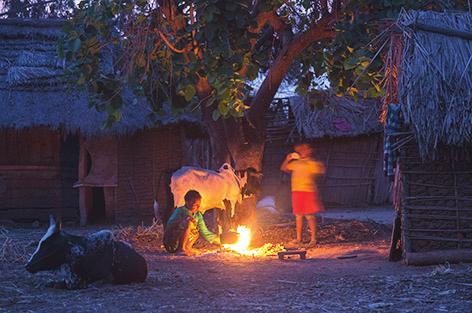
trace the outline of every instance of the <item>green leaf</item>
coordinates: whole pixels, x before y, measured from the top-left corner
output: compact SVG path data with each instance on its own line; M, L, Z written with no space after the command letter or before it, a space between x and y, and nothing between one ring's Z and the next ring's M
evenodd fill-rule
M85 84L86 77L84 76L86 75L81 74L79 80L77 82L78 85L81 86Z
M229 112L229 107L226 102L221 101L218 105L218 110L222 116L226 116Z
M378 93L381 93L381 87L377 84L378 83L372 82L372 84Z
M357 88L353 87L349 87L347 90L348 94L354 97L355 96L356 96L359 91Z
M81 46L81 42L80 38L76 38L75 40L70 43L71 44L71 48L72 52L76 53L78 50L79 52L79 50Z
M195 87L192 85L188 85L184 88L183 93L184 97L187 102L191 101L191 99L195 96L196 92Z
M220 114L219 110L214 110L212 113L212 118L215 122L216 121L220 118L221 114Z
M121 111L117 110L115 111L111 114L111 116L114 121L118 121L121 120L122 116L122 115Z
M370 61L366 60L361 62L360 63L361 67L366 68L370 63Z
M139 67L144 68L146 65L147 64L146 59L144 55L144 53L140 53L137 57L136 59L136 63Z

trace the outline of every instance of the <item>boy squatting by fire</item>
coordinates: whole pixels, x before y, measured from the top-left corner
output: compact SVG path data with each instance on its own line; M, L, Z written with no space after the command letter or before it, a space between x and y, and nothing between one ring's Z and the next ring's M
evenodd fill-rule
M302 228L304 215L307 220L311 235L308 247L314 247L316 244L316 219L315 214L324 210L323 206L319 198L314 176L325 173L325 169L323 164L314 160L312 157L313 150L309 143L302 142L294 146L295 153L291 153L287 155L280 168L283 172L291 173L292 209L296 219L296 239L290 243L296 245L302 244Z
M164 248L170 253L175 253L181 249L184 254L188 256L198 254L198 251L193 248L193 246L200 234L204 239L213 244L220 245L220 239L217 235L208 230L203 217L203 214L199 211L202 197L196 190L190 190L184 195L185 205L176 209L169 218L164 234Z

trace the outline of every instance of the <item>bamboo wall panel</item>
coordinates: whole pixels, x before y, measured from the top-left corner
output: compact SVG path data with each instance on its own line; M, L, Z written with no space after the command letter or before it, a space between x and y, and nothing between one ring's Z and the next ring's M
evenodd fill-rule
M118 145L118 184L115 195L116 199L115 217L118 222L122 221L127 222L134 221L151 220L153 216L153 200L156 199L161 207L168 208L172 205L169 187L171 173L182 166L183 154L179 129L175 127L152 129L137 133L133 135L120 138Z
M435 251L462 249L472 249L472 163L469 159L461 158L459 153L443 147L439 149L443 153L439 155L437 160L421 161L415 142L402 149L400 159L401 171L405 185L401 209L404 223L403 230L404 240L409 242L406 248L406 252L421 253Z
M389 198L389 181L384 177L382 167L383 154L381 145L382 137L378 135L360 136L352 138L326 138L313 141L314 158L324 163L327 170L326 174L318 179L318 185L323 202L328 207L348 207L363 206L375 203L386 203ZM290 210L290 176L279 171L281 163L288 152L292 151L292 145L281 142L266 142L263 163L263 195L275 195L278 207L283 210Z

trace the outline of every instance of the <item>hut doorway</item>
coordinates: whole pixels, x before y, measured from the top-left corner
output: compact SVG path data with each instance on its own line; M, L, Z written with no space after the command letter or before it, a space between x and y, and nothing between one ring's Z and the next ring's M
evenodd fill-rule
M114 220L115 193L115 189L117 185L117 167L116 140L111 137L98 137L96 138L81 138L80 142L79 165L79 178L77 182L74 186L79 189L79 200L80 220L81 226L89 223L106 222L110 222Z
M90 217L90 222L94 223L105 222L107 217L106 213L105 198L104 188L102 187L92 187L91 190L91 197L92 199Z

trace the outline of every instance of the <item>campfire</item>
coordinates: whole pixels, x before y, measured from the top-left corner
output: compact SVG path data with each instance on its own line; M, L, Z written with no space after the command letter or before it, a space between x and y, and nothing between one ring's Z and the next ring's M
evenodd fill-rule
M251 231L248 227L241 225L239 225L236 232L240 235L236 243L232 244L223 244L223 247L229 250L235 251L235 252L246 255L246 254L250 254L248 248L250 244L251 240Z
M252 238L251 234L251 230L247 227L243 225L239 225L236 231L239 235L237 242L233 244L223 244L223 247L228 250L235 252L241 255L252 256L265 256L274 255L278 252L284 250L283 246L279 244L275 245L267 243L260 247L256 248L249 248Z

